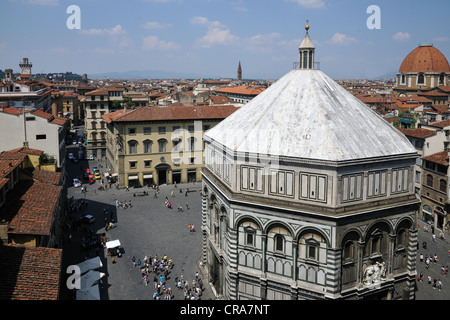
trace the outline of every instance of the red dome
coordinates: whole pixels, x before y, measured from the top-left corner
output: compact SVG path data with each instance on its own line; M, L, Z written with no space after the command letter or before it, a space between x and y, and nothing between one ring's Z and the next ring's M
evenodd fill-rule
M431 45L421 45L413 50L404 60L401 66L399 71L400 73L419 72L440 72L450 72L450 67L448 62L445 56L437 49Z

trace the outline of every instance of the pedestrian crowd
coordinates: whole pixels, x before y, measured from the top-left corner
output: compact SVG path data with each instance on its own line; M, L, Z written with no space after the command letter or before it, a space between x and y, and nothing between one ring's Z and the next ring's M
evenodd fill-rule
M153 276L153 286L155 290L153 294L153 300L172 300L176 297L168 280L171 279L170 275L174 265L173 260L166 255L161 258L157 255L151 256L145 256L142 260L133 256L132 259L132 263L133 269L138 268L144 286L149 286L151 276ZM203 284L197 271L194 279L191 283L185 279L183 274L175 275L173 281L173 285L178 291L182 291L185 300L200 300L203 289Z
M419 257L420 263L424 264L427 271L429 270L431 274L430 274L425 277L424 273L421 271L417 278L417 279L421 284L425 281L435 289L441 291L443 287L442 282L440 278L436 276L432 276L436 269L434 266L439 266L439 260L437 254L427 254L420 253ZM448 265L442 265L440 268L440 273L442 277L448 277ZM430 226L431 232L431 238L433 243L436 243L437 238L435 234L435 229L433 225ZM422 249L428 251L428 245L426 241L423 241L422 245ZM423 229L427 234L429 229L429 228L426 224ZM440 239L445 240L445 237L442 232L439 237ZM450 249L448 257L450 258ZM435 269L431 271L430 269Z

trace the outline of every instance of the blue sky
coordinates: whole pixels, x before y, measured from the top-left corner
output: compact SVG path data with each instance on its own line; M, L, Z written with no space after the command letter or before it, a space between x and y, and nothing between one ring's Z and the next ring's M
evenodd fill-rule
M316 47L316 59L325 73L334 78L355 78L378 77L396 73L404 57L421 43L432 43L450 59L450 28L448 22L449 0L205 0L1 0L0 70L11 68L16 72L20 71L18 65L23 57L28 57L33 64L33 73L70 71L81 74L90 74L136 70L160 70L201 75L205 77L226 77L235 78L239 60L242 65L244 78L277 79L290 71L298 55L298 48L305 34L304 28L306 19L310 21L310 35ZM67 26L67 20L72 15L65 12L70 5L77 5L81 12L81 30L70 30ZM371 15L366 12L369 5L378 5L381 13L381 29L370 30L367 26L367 21Z

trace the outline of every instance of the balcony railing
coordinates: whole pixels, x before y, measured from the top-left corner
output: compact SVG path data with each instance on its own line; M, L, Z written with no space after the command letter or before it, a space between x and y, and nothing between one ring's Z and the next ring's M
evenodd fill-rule
M316 70L320 70L320 62L314 62L314 68L312 69ZM298 70L296 69L300 69L299 62L293 62L293 69Z

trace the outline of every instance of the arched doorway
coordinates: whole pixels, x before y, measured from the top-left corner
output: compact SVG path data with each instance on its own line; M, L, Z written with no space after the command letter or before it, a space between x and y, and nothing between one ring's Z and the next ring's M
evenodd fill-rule
M157 181L159 185L165 184L168 183L169 172L171 169L170 165L164 163L160 163L162 164L158 164L155 168L157 173Z

